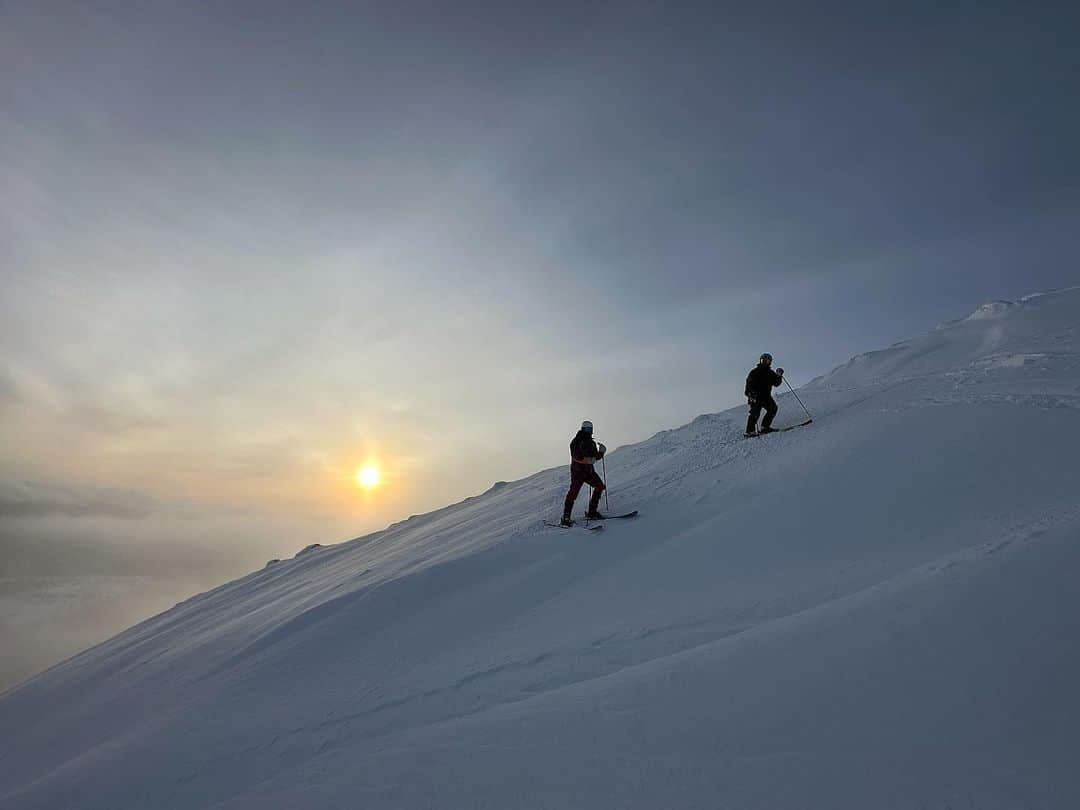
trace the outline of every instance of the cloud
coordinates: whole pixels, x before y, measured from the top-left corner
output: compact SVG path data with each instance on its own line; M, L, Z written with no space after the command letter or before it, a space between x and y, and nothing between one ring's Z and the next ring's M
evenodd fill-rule
M0 406L26 406L56 410L59 406L59 398L54 386L40 375L30 373L5 357L0 357Z
M78 487L36 482L14 481L0 481L0 518L33 518L62 516L71 518L104 517L124 519L143 519L159 510L159 506L154 499L142 493L130 490L88 487Z

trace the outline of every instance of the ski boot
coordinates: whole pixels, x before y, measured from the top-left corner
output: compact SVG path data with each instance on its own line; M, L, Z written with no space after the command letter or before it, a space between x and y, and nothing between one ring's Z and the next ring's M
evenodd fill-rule
M759 432L761 434L766 434L776 432L776 429L771 427L767 426L761 428Z
M564 515L560 521L560 525L564 527L571 527L575 524L569 515Z
M585 516L587 520L604 520L605 516L598 511L593 510L588 512L587 512Z

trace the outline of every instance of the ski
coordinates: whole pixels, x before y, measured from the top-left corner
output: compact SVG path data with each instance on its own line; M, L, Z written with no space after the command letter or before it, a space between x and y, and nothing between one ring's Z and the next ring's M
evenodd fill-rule
M785 432L811 424L813 420L809 419L804 422L769 431L769 433ZM744 438L750 438L759 437L764 435L768 435L768 433L757 432L752 434L744 434Z
M582 529L586 531L595 532L603 529L603 525L590 526L586 526L575 524L570 526L566 526L560 523L556 523L545 520L543 522L545 526L554 528L569 529Z
M601 518L590 520L601 520L624 519L632 518L638 516L638 510L634 510L625 514L615 515L608 515Z

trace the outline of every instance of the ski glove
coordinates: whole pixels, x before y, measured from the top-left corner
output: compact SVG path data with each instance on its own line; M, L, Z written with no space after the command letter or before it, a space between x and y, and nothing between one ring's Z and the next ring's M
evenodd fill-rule
M784 373L784 369L782 368L778 368L776 372L778 376L783 377Z

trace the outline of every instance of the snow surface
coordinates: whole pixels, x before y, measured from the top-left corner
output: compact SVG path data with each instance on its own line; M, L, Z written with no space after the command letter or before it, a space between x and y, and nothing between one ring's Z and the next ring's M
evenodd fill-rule
M743 408L712 414L608 455L612 511L640 507L640 518L610 524L599 534L543 528L540 519L557 515L568 477L564 467L496 486L485 494L341 545L315 547L178 605L0 696L0 808L27 808L743 808L966 809L1080 807L1080 486L1080 289L989 306L914 340L854 358L800 392L816 418L812 426L752 441L742 440ZM798 405L785 394L778 425L800 419Z

